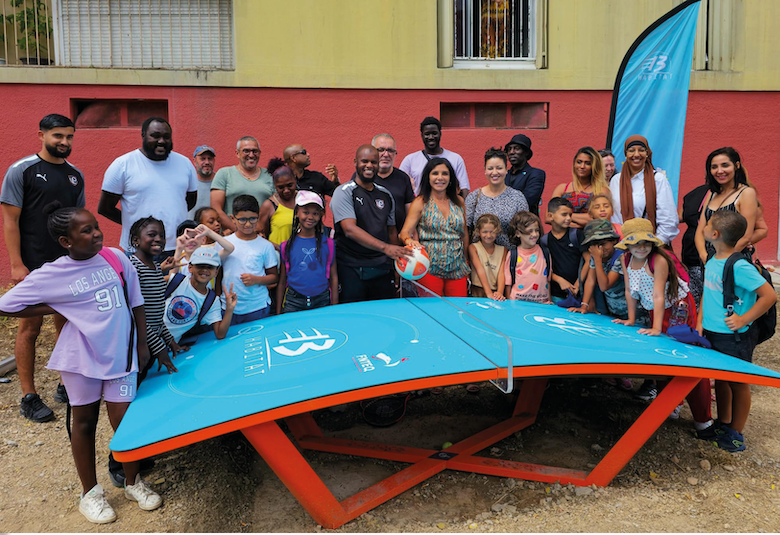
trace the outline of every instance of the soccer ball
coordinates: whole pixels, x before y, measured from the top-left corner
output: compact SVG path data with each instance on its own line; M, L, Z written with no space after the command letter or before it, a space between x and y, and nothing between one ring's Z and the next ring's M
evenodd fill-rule
M395 267L400 276L408 280L417 280L423 277L428 271L430 264L430 260L428 255L424 248L412 248L412 257L403 257L395 261Z

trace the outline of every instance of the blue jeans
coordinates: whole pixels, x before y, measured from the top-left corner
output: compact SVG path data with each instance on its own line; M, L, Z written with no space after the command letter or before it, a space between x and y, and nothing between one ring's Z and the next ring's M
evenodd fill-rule
M318 308L330 305L330 291L326 290L318 295L312 296L303 295L289 286L286 290L283 303L282 313L294 312Z
M259 310L244 314L233 314L230 325L234 325L241 324L257 320L262 319L269 316L270 310L270 304L264 308Z

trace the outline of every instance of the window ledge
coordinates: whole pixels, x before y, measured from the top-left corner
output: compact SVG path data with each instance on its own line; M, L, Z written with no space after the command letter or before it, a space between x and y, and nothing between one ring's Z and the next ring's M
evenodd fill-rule
M501 60L470 60L454 59L452 69L465 69L476 70L480 69L501 70L537 70L535 59Z

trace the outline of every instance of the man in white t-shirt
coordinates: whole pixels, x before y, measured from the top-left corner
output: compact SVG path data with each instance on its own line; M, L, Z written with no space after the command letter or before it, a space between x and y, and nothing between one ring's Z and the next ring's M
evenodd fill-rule
M142 147L116 158L105 173L97 212L112 221L122 225L120 245L126 251L129 246L129 229L136 220L150 215L164 222L166 234L166 244L163 252L156 261L173 255L176 247L176 228L187 216L187 211L194 207L197 197L198 181L194 167L187 157L172 151L172 128L166 119L152 116L142 124ZM121 200L121 211L116 205Z
M464 198L469 194L470 185L463 158L458 154L441 147L441 124L439 120L433 117L426 117L421 123L420 128L424 149L407 155L402 162L399 169L411 177L414 187L415 194L419 195L421 176L426 165L431 158L440 157L447 159L453 167L460 187L459 195Z

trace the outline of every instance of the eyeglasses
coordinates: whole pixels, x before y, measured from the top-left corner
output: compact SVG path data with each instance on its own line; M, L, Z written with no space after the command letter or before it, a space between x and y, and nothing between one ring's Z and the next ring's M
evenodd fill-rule
M380 147L376 149L380 154L386 152L387 152L390 154L396 154L397 152L397 150L392 148L388 148Z
M307 150L305 149L303 149L297 152L293 153L291 157L294 157L300 154L305 155L307 155Z
M246 155L253 154L260 154L260 150L258 149L242 149L242 151L241 152Z
M257 217L251 217L247 218L236 218L236 221L242 225L252 224L256 224L259 218Z

